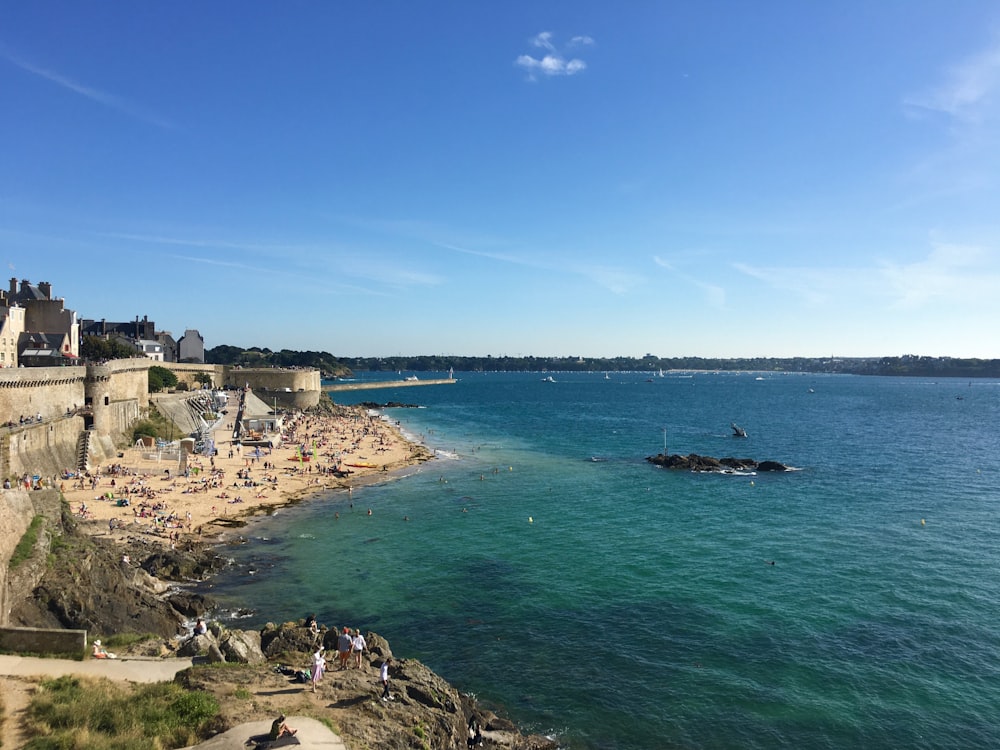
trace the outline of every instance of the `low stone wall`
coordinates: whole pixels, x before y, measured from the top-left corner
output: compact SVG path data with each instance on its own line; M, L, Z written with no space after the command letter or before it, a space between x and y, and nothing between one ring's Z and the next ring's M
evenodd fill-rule
M0 627L0 650L5 651L23 653L52 654L83 655L87 646L88 634L85 630Z

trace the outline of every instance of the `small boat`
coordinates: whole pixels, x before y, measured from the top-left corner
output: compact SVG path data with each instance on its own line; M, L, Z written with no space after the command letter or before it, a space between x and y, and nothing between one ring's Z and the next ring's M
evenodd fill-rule
M746 438L747 434L746 430L735 423L731 423L731 428L733 432L733 437Z
M552 376L548 376L541 379L541 382L551 383L555 383L556 382Z
M416 375L412 375L405 378L404 377L404 382L414 382L418 381L418 377Z

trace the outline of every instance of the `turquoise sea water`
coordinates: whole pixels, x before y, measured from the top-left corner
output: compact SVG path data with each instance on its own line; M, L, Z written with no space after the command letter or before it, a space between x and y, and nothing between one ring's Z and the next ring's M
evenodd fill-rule
M649 375L553 373L554 384L537 374L460 374L457 385L359 392L353 400L403 401L425 407L388 412L441 456L384 485L342 493L286 510L250 529L251 543L234 551L237 565L213 582L213 595L256 612L243 626L319 613L320 621L375 630L389 639L397 655L419 658L461 689L499 706L527 730L558 734L564 747L611 750L662 748L960 748L1000 746L1000 575L999 472L1000 383L836 376L731 374ZM773 459L798 468L793 473L750 476L695 475L658 470L643 459L662 451L665 437L669 453ZM747 428L748 439L730 437L730 421Z

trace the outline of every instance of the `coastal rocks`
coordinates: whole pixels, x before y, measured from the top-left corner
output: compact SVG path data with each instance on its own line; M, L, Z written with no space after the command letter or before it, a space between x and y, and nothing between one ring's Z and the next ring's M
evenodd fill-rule
M201 613L211 605L206 598L194 595L189 597L167 586L124 558L140 553L139 549L125 547L100 537L93 537L67 525L57 544L53 544L50 561L41 580L28 597L13 604L8 622L15 626L85 629L94 634L149 633L168 638L183 632L185 620Z
M788 467L776 461L767 461L759 462L749 458L736 458L728 457L719 459L691 453L687 456L657 454L659 455L647 457L646 460L662 468L695 472L725 473L754 471L759 472L780 472L789 471Z
M259 648L266 657L289 663L301 661L306 663L317 645L310 630L301 621L284 623L279 626L269 622L259 634ZM332 652L336 651L336 633L332 630L321 630L324 648Z
M215 645L215 641L214 636L207 634L194 635L183 642L178 648L176 654L180 657L195 657L201 655L206 654L211 646Z
M233 662L255 665L264 664L267 660L261 648L261 637L258 631L228 630L223 632L219 640L219 649L227 662Z
M389 408L419 408L419 405L392 401L383 403L368 401L359 403L362 408L372 410L379 410Z
M406 750L413 748L465 748L469 721L474 718L481 726L488 747L512 750L555 750L557 743L547 737L522 735L512 723L479 705L472 697L461 693L420 662L412 659L395 660L390 674L392 701L380 701L381 686L378 681L379 659L366 659L363 669L329 670L320 682L316 696L292 675L271 665L241 668L204 666L179 673L176 680L187 689L207 691L218 698L221 713L218 723L220 730L247 721L249 716L267 718L281 712L310 711L333 724L348 747ZM247 698L236 697L241 690Z
M151 554L142 561L141 568L157 578L180 582L200 581L221 569L224 565L223 560L213 553L205 554L196 554L174 549L164 549Z

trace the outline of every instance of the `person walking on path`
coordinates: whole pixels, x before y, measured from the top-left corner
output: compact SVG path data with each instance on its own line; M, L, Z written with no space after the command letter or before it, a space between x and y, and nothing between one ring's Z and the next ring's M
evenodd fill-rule
M381 697L381 701L386 701L393 700L389 688L389 671L392 658L387 656L383 662L380 669L380 676L383 686L383 691Z
M338 638L337 647L340 666L339 669L343 670L348 668L348 659L353 647L353 640L350 634L350 628L345 626Z
M364 637L360 632L360 630L356 628L354 631L354 635L352 641L352 649L355 660L355 668L360 669L362 668L362 657L367 645Z

